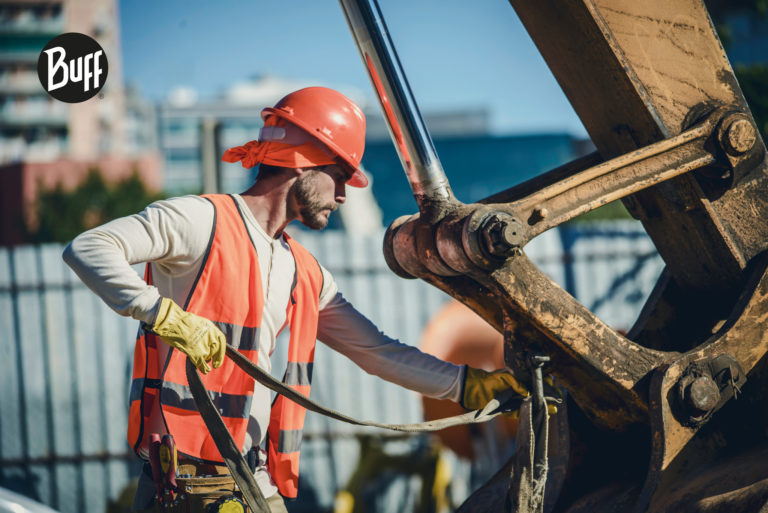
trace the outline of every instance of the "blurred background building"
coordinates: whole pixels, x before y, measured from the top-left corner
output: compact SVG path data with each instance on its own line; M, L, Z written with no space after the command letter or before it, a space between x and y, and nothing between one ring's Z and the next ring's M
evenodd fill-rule
M123 179L136 171L149 189L159 190L161 173L156 144L153 107L135 95L126 93L123 83L118 8L116 0L1 0L0 5L0 179L3 183L0 193L0 244L17 244L31 240L31 234L37 230L35 204L40 192L60 185L65 189L75 188L92 169L97 169L108 183ZM54 37L67 32L85 33L97 40L104 50L109 63L108 78L99 95L83 103L69 104L55 100L41 87L37 72L38 58L43 47Z
M42 89L37 73L37 62L42 47L52 38L68 30L62 1L43 3L0 3L0 119L2 126L0 145L0 163L20 161L29 156L41 160L52 160L64 154L69 145L70 123L68 105L53 99Z
M106 154L123 154L126 146L124 129L125 109L120 51L120 34L116 0L84 0L18 1L4 0L0 4L0 121L2 125L0 144L0 163L24 161L44 162L62 158L93 159ZM57 101L48 95L41 86L37 74L37 61L43 46L52 38L65 32L79 32L91 35L103 47L109 63L109 76L98 100L72 105Z

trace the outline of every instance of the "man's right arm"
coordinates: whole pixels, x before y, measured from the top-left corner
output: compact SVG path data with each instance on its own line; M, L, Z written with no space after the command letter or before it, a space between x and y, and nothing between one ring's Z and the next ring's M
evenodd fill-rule
M211 231L213 215L213 207L208 201L195 195L153 203L140 213L115 220L87 231L75 238L64 251L63 258L85 284L99 296L111 308L121 315L129 316L149 324L154 321L161 297L156 287L147 285L130 265L143 262L154 262L169 276L181 275L189 272L191 267L198 266L206 249Z

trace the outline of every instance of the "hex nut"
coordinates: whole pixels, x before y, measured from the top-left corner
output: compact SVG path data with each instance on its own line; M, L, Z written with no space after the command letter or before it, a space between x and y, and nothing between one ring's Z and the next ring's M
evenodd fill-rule
M524 232L522 224L513 217L507 214L494 214L489 217L485 223L483 223L482 236L488 251L493 255L499 257L504 257L509 256L510 252L522 245L524 238Z

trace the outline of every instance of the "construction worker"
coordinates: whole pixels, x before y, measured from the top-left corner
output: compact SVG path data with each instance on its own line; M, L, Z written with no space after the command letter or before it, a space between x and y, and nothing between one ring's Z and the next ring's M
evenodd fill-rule
M342 297L332 276L298 243L283 232L287 224L295 220L314 230L325 228L330 214L345 201L345 186L366 187L368 180L359 168L364 148L365 119L360 108L342 94L326 88L312 87L293 92L261 113L265 123L258 140L226 151L222 160L241 163L247 169L260 165L254 185L240 195L185 196L153 203L140 213L110 222L79 235L64 251L64 259L95 293L119 314L131 316L142 323L135 350L127 441L138 455L147 460L149 433L173 434L181 463L203 474L223 461L192 401L184 370L187 357L204 374L203 381L235 442L251 459L256 481L273 512L286 512L282 497L295 498L298 488L299 446L305 411L281 396L271 405L269 390L255 382L225 357L225 343L233 346L267 372L278 334L284 326L290 327L289 358L284 382L308 395L316 338L342 353L366 371L430 397L453 399L468 409L482 408L498 392L512 387L523 396L528 392L506 371L492 373L448 363L386 336ZM151 509L155 488L146 464L139 481L134 510ZM147 261L144 280L135 273L130 265Z

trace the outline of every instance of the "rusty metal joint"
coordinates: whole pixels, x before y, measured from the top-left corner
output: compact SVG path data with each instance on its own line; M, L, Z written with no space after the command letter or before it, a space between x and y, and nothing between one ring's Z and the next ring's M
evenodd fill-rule
M496 212L486 216L481 226L482 246L486 253L491 257L505 258L511 255L515 249L519 249L522 245L524 241L524 228L520 221L509 214L502 212Z
M747 113L734 111L724 113L715 131L715 141L719 151L718 160L721 165L721 172L716 178L726 186L731 187L739 183L753 171L762 161L765 151L764 145L760 143L758 132L751 118Z
M732 398L738 397L741 387L746 380L746 375L738 361L728 354L722 354L714 358L693 362L686 368L676 386L676 400L672 405L673 414L682 425L693 428L698 428L709 420L715 412L721 408Z
M407 279L415 279L417 276L406 270L397 259L397 251L395 245L395 236L398 231L404 224L413 219L413 216L402 216L393 221L386 231L383 240L383 252L385 260L389 268L399 277Z
M476 209L462 220L462 244L464 252L469 260L478 268L486 270L492 270L500 267L508 258L522 255L522 248L528 239L528 227L521 222L520 217L505 209L503 205L494 206L488 205L479 205Z
M757 141L757 132L748 115L740 112L733 112L725 115L722 119L718 126L718 141L724 151L730 155L735 156L743 155L752 149Z

